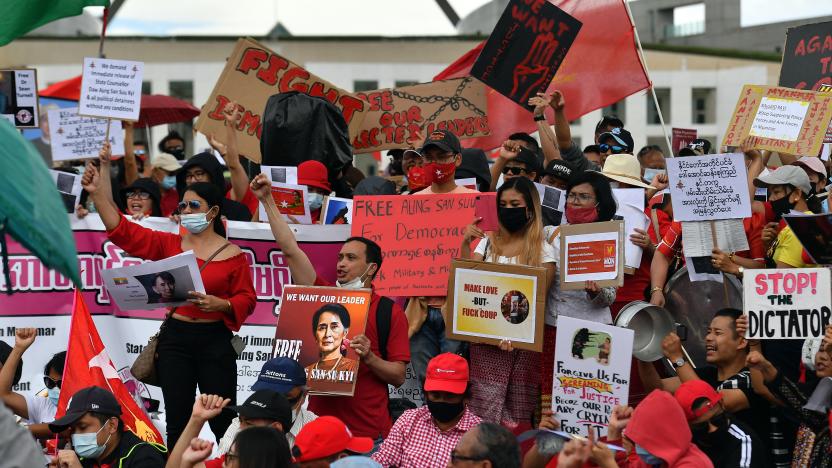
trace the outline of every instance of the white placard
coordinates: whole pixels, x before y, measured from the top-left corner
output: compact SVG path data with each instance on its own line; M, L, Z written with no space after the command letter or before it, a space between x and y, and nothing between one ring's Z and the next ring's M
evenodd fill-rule
M788 141L796 141L804 122L810 103L806 101L769 97L762 97L758 110L751 127L749 135Z
M261 172L268 178L270 182L274 182L293 185L298 185L297 167L293 166L260 166Z
M67 213L75 213L75 207L79 204L82 191L81 176L77 174L54 170L50 169L49 171L65 206Z
M830 289L830 270L825 268L805 268L801 269L761 269L745 270L743 281L743 302L745 312L748 316L748 330L745 336L750 339L798 339L822 337L832 318L830 307L832 296Z
M80 94L79 109L80 115L122 120L137 121L140 113L143 70L144 63L136 61L119 60L85 57L84 61Z
M283 213L285 218L290 224L294 223L299 224L312 224L311 211L310 212L308 191L307 187L303 185L285 184L272 181L271 186L272 195L279 212ZM263 204L259 202L259 219L265 222L268 218ZM303 213L299 213L302 208ZM289 217L290 215L294 220Z
M153 310L162 307L171 307L188 305L188 291L206 293L193 251L186 251L181 254L161 260L127 267L101 270L105 286L111 297L121 310Z
M568 434L588 436L590 430L594 430L596 437L606 436L610 413L615 405L628 405L630 372L634 333L631 329L563 316L558 319L552 391L552 411L560 423L560 429Z
M742 220L731 219L708 222L682 222L682 228L683 250L686 257L710 257L714 248L713 242L712 225L716 228L717 247L725 253L740 252L749 250L749 246Z
M83 117L78 115L78 108L53 109L47 113L50 125L52 160L57 161L91 158L97 158L102 145L106 137L108 121L90 117ZM124 145L124 132L120 121L110 121L109 139L113 156L125 154Z
M37 128L39 124L39 117L36 70L32 69L22 69L18 70L4 69L0 71L0 117L5 118L17 128Z
M674 221L703 221L751 217L751 207L744 156L737 153L676 158L670 158L666 160L674 217Z
M646 230L649 224L649 219L644 212L644 189L613 189L613 194L617 202L617 208L616 215L623 217L625 224L625 267L636 269L640 267L643 251L641 247L633 243L630 239L630 235L634 234L636 229Z

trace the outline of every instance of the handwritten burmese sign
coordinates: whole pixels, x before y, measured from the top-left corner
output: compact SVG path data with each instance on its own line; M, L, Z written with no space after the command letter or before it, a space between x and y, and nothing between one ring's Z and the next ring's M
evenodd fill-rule
M720 219L742 218L751 216L751 207L748 189L746 170L742 153L734 153L667 159L667 169L674 217L675 221L706 221Z
M811 91L779 87L744 85L722 144L726 146L739 146L748 135L757 137L757 148L792 154L818 154L832 115L832 96Z
M138 121L140 112L143 69L144 64L140 62L86 57L84 61L79 106L79 114L86 116L117 119L121 120Z
M48 113L51 132L51 148L53 161L93 158L98 156L100 148L108 133L108 121L96 118L78 116L78 108L51 109ZM124 155L124 142L122 126L120 121L114 121L109 124L109 139L113 155Z
M773 269L747 270L743 281L745 313L749 316L747 338L754 339L801 339L822 337L832 318L830 307L830 270L823 268L811 268L807 269Z

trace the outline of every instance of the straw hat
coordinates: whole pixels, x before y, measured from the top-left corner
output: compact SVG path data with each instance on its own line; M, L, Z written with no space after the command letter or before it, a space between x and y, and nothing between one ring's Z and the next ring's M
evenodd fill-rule
M620 153L622 154L612 154L607 157L600 173L611 180L630 185L647 189L654 189L656 188L643 182L641 178L641 167L637 157L631 154Z

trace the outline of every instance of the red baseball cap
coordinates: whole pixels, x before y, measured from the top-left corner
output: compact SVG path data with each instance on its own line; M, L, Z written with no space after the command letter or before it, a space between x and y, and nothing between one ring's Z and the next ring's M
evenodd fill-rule
M710 385L705 381L697 379L697 380L686 381L679 386L675 393L675 398L682 408L688 421L696 419L712 409L723 397ZM694 403L701 398L706 398L708 403L695 410L693 408Z
M425 391L443 391L456 394L464 394L468 385L469 377L469 369L467 361L460 356L452 353L443 353L430 360L427 367L424 388Z
M318 160L309 160L303 162L298 165L298 184L310 186L324 190L327 192L331 192L331 186L328 179L328 172L326 166Z
M294 462L305 462L329 457L347 450L351 452L363 454L369 452L373 449L374 443L370 437L354 437L345 424L338 418L331 416L321 416L304 426L295 438L295 442L292 452Z

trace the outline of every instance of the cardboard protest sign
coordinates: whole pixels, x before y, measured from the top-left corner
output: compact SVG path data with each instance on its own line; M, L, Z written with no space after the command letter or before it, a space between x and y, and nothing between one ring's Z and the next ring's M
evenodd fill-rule
M686 147L697 138L697 129L674 128L672 128L671 151L674 156L677 156L680 150Z
M743 301L745 312L748 316L748 330L745 336L750 339L801 339L822 337L826 327L832 319L830 283L830 270L823 268L805 268L803 269L772 269L746 270L743 279Z
M353 201L353 214L352 235L366 237L378 243L382 250L384 263L374 282L377 294L395 296L446 296L451 259L459 257L465 227L474 220L476 197L496 196L496 194L469 193L465 194L420 195L407 197L397 196L356 196ZM496 200L492 199L491 203L496 205Z
M65 206L66 212L71 214L75 212L75 208L79 203L82 191L81 176L77 174L54 170L50 169L49 171Z
M109 140L113 156L125 154L123 130L120 121L109 121L96 118L78 116L78 108L51 109L48 113L50 125L52 160L57 161L91 158L96 158L107 135L107 128L109 124Z
M800 89L817 90L822 84L832 84L832 63L830 63L829 56L832 51L832 22L825 22L792 27L787 30L778 86Z
M749 195L746 169L743 155L738 153L669 158L666 161L674 220L679 221L698 221L742 218L751 216L751 205Z
M37 77L35 69L0 69L0 118L4 118L17 128L37 128L39 124L39 116L37 86Z
M271 194L277 208L278 212L287 217L291 216L298 224L312 224L312 219L308 199L308 190L306 186L300 185L283 184L278 182L272 182L271 187ZM259 208L260 219L264 220L268 219L264 206L261 202Z
M740 95L728 128L722 142L722 146L739 146L748 135L757 137L756 148L791 154L818 154L832 116L832 95L823 94L810 91L779 87L745 85Z
M143 62L86 57L84 61L79 104L79 114L84 116L116 119L120 120L137 121L140 113L142 89Z
M599 287L614 286L619 287L623 285L624 262L624 220L560 226L559 241L555 241L559 246L559 254L560 286L562 290L576 290L585 288L585 281L595 281Z
M306 370L309 392L315 394L352 396L361 359L348 345L350 339L365 333L371 293L370 289L348 289L332 287L318 287L287 285L284 289L277 323L276 338L277 343L289 343L292 351L289 356L299 362Z
M544 92L552 80L581 28L582 23L548 1L542 0L512 0L507 6L473 66L470 74L518 104L529 109L528 100L538 92Z
M813 263L821 265L832 265L832 213L819 213L821 214L797 215L790 214L782 216L783 218L796 236L811 259Z
M502 340L510 340L515 348L542 352L543 342L544 313L547 291L546 272L545 268L501 264L468 260L452 260L448 288L449 300L446 304L446 323L451 325L446 328L447 337L452 339L497 345Z
M352 208L353 200L351 199L335 197L326 197L323 206L320 219L321 219L321 224L351 224L352 214Z
M635 228L645 230L649 224L649 220L644 212L644 190L639 188L634 189L613 189L613 194L617 203L617 208L616 215L620 216L624 219L625 227L625 240L624 244L625 260L625 273L633 275L635 271L640 266L643 253L643 249L630 240L630 235L635 234Z
M101 274L108 292L121 310L150 310L166 307L189 305L188 298L188 291L206 293L193 251L188 251L181 254L161 260L133 266L101 270Z
M613 406L626 405L629 398L630 372L634 335L633 330L565 316L560 316L558 320L554 366L554 378L552 390L552 410L558 419L562 431L572 434L588 436L592 430L597 438L605 436Z
M350 131L350 138L354 151L358 153L366 153L385 149L406 147L408 139L418 132L423 136L429 135L435 130L450 130L461 139L471 138L490 134L487 116L486 87L480 82L468 77L390 89L384 89L356 94L369 104L363 114L359 130L354 133Z

